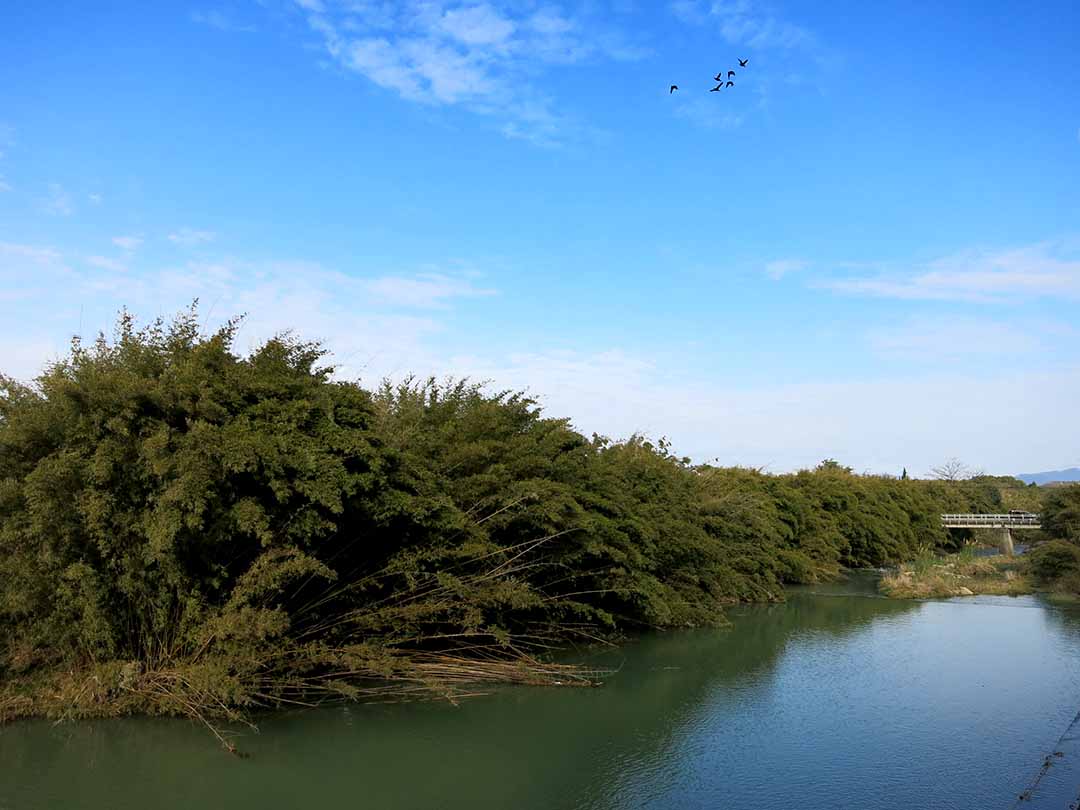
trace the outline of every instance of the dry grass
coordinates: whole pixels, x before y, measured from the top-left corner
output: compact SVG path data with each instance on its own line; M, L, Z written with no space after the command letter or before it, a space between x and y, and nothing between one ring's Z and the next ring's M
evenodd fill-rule
M18 718L32 715L34 700L27 695L17 694L12 691L6 691L0 694L0 725Z
M1019 595L1033 592L1031 582L1024 572L1023 562L1017 558L1000 555L989 557L976 557L968 551L943 557L925 557L901 566L896 573L885 576L879 581L879 590L888 597L902 599L934 598L983 594L1006 595Z
M388 703L440 699L455 702L500 685L563 686L593 686L610 673L588 670L574 665L551 663L523 654L471 658L458 655L418 653L399 656L394 673L381 674L370 669L328 672L322 677L299 678L290 683L267 684L268 693L237 699L251 692L238 682L230 687L228 678L202 664L190 663L145 672L136 662L112 662L90 665L78 670L54 671L0 685L0 725L19 719L38 717L60 722L134 715L183 716L206 727L226 751L240 756L228 727L255 728L250 710L291 705L312 708L334 702Z
M258 610L243 611L208 625L203 643L177 647L161 642L144 660L83 661L61 667L34 660L33 650L9 650L5 659L19 663L7 680L0 680L0 723L40 716L59 722L140 714L186 717L205 726L229 753L238 753L226 728L251 727L253 711L291 706L313 707L333 702L396 702L439 699L453 702L500 685L593 686L608 673L547 660L574 635L592 643L603 640L592 625L569 622L523 626L515 633L481 624L482 613L478 607L461 606L463 595L480 604L542 598L525 590L515 578L525 567L537 565L524 555L539 548L553 535L468 560L479 564L473 573L446 568L438 573L409 571L408 586L363 609L330 611L309 621L304 608L296 611L292 635L257 644L212 646L216 637L260 627ZM394 573L385 571L317 596L312 608L341 595L341 588L358 587ZM321 639L333 628L341 643L332 646Z

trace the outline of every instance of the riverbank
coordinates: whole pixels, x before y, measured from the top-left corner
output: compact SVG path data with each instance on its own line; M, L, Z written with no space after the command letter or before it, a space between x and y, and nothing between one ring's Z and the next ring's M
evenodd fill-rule
M984 594L1003 595L1018 595L1031 593L1035 590L1025 562L1021 557L1001 555L979 557L966 550L959 553L942 556L925 555L911 562L903 564L894 572L883 576L878 585L879 591L890 598L903 599L936 598Z

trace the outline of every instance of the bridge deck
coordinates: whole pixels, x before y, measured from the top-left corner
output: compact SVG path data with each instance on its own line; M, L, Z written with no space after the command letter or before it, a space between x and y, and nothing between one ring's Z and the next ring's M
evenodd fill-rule
M1021 529L1041 529L1041 516L1036 514L1019 515L1011 514L942 514L941 518L943 526L950 528L998 528Z

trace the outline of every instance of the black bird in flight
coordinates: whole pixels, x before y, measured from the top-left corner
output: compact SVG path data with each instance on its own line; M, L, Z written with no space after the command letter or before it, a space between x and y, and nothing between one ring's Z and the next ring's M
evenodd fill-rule
M718 84L716 87L712 88L709 92L716 92L721 90L722 86L722 84Z
M725 86L727 87L731 87L734 86L734 82L729 80L726 84Z
M731 70L729 70L727 75L729 79L730 78L736 75L735 71Z
M748 62L748 59L740 59L738 60L740 67L746 67Z
M723 74L724 73L720 72L714 78L715 81L722 82L723 80Z
M671 85L670 87L669 94L673 93L674 91L678 89L678 85Z

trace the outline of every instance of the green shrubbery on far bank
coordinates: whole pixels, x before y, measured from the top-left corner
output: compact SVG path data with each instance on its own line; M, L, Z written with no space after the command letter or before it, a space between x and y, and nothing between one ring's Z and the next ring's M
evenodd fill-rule
M449 693L460 682L573 680L536 656L557 645L640 629L722 623L726 603L782 598L783 585L832 577L843 567L880 566L913 558L923 549L955 550L957 540L940 527L940 513L1001 509L1000 488L987 481L941 482L858 475L834 461L791 475L697 465L673 453L667 442L584 436L519 392L494 392L464 381L411 380L374 389L333 379L320 346L281 336L241 358L232 348L236 324L202 336L194 312L140 329L124 314L113 339L80 344L28 386L0 376L0 688L0 717L32 713L80 715L133 711L228 717L247 707L376 694Z
M1033 579L1041 588L1062 597L1075 598L1080 597L1080 547L1075 543L1064 540L1053 540L1037 545L1028 555L1028 565ZM1080 487L1076 487L1076 491L1080 495Z
M1040 509L1042 530L1039 535L1042 539L1025 556L1026 569L1035 588L1048 593L1053 597L1072 601L1080 599L1080 484L1046 488Z
M1046 584L1055 582L1063 578L1080 572L1080 548L1074 544L1063 540L1054 540L1035 547L1029 554L1029 564L1032 575L1041 583Z
M1043 501L1041 512L1043 532L1053 538L1063 539L1080 545L1080 484L1073 484L1048 489Z

